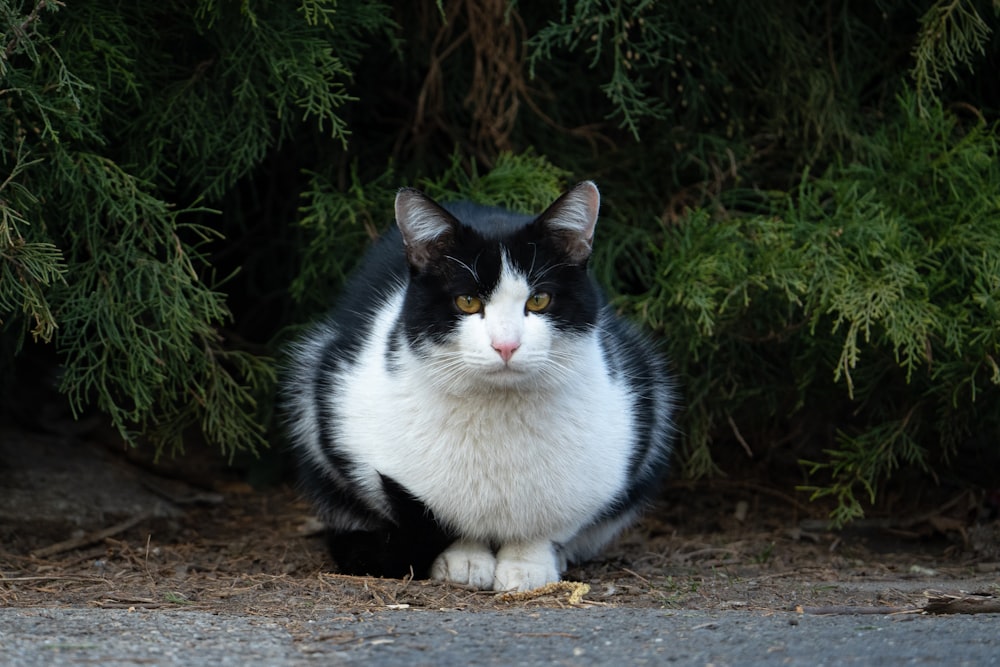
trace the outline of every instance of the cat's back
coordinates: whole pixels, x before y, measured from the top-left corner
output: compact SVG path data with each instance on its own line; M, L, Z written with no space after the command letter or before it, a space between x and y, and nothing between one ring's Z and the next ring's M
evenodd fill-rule
M335 325L339 334L363 333L376 315L390 304L395 296L405 289L408 277L405 255L399 230L394 226L379 237L364 254L360 263L349 276L340 295L327 319L327 327Z
M598 327L601 348L607 374L629 398L634 419L632 467L629 474L635 479L646 477L640 484L654 484L669 457L674 427L672 419L675 401L675 388L666 358L658 344L632 323L619 317L610 306L606 306L601 314Z

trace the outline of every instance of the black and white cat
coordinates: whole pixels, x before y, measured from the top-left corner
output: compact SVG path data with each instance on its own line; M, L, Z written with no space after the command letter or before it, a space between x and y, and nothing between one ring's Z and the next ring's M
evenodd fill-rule
M395 203L397 227L383 236L367 254L331 317L292 347L290 367L283 384L292 438L301 460L302 483L329 529L331 551L342 572L399 577L409 573L495 590L527 590L558 580L567 563L591 558L635 518L656 492L670 455L672 392L664 361L635 329L615 316L587 269L599 207L598 189L589 181L570 189L538 217L464 203L440 206L416 189L401 189Z

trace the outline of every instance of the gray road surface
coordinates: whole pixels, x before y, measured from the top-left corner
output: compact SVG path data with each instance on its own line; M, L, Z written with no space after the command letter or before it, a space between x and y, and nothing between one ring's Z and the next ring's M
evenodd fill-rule
M257 667L305 665L427 666L492 665L725 665L1000 665L1000 617L993 615L959 616L802 616L791 613L767 614L747 611L703 612L593 608L589 609L494 612L445 612L407 610L367 613L318 612L313 619L280 620L268 617L222 615L199 611L64 609L0 609L0 666L19 667L160 665Z

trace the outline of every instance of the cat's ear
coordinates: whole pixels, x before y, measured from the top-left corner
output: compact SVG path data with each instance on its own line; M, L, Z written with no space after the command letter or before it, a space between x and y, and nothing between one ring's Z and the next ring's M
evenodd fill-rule
M558 198L537 220L561 248L571 262L583 264L591 256L594 231L597 222L600 203L599 191L593 181L585 181L578 184Z
M395 214L397 224L402 234L407 258L412 267L421 270L441 259L453 241L458 221L449 213L430 198L415 188L402 188L397 194L395 201Z

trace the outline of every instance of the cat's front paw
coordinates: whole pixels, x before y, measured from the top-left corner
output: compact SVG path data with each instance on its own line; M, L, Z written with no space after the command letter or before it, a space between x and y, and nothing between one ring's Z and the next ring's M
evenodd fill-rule
M560 571L554 550L550 542L505 545L498 553L492 588L497 591L529 591L560 580Z
M430 574L432 579L468 585L480 589L490 589L493 585L497 562L490 548L484 544L459 540L450 546L438 556L432 565Z

